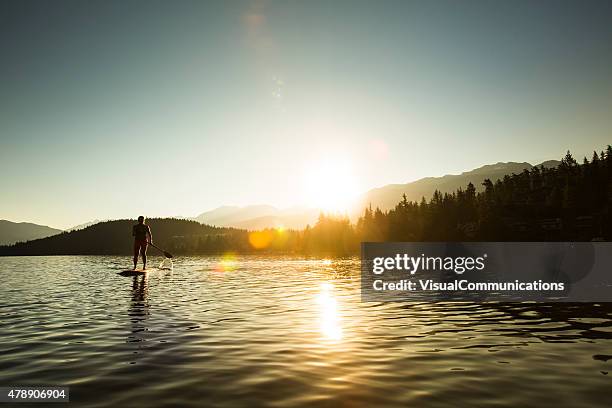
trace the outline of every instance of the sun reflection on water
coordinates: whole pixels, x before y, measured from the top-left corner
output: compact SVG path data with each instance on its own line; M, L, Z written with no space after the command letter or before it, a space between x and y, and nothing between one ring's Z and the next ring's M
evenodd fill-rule
M321 333L325 339L330 340L337 341L341 340L343 335L340 315L338 308L338 303L333 293L334 285L328 282L320 284L320 291L317 298L317 303L319 304L320 326Z

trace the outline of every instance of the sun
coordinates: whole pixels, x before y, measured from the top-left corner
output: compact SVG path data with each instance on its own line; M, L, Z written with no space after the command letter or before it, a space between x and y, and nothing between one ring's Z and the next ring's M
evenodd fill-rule
M359 192L358 187L357 179L353 171L350 161L344 158L334 157L321 159L308 165L304 172L303 181L303 190L305 202L308 206L321 209L326 212L339 213L347 212Z

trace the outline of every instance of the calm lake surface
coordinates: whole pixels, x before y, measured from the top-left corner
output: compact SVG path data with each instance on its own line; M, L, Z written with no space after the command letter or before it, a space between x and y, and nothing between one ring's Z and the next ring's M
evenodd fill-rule
M589 304L361 303L358 260L335 261L254 257L196 257L176 259L173 271L156 271L145 277L124 277L116 274L131 264L129 257L62 256L0 258L0 386L70 385L71 405L96 407L115 406L274 406L416 407L496 406L521 407L594 406L609 407L612 401L612 304ZM153 257L152 267L161 260Z

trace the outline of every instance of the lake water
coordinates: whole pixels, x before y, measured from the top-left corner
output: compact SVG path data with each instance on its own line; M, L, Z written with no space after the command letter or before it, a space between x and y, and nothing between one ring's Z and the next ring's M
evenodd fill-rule
M129 257L68 256L64 257L0 257L0 386L69 385L72 405L96 407L159 406L284 406L406 407L506 406L510 407L609 406L612 401L612 304L564 304L364 303L360 301L358 260L335 261L254 257L194 257L177 259L173 271L156 271L145 277L124 277L116 274L131 263Z

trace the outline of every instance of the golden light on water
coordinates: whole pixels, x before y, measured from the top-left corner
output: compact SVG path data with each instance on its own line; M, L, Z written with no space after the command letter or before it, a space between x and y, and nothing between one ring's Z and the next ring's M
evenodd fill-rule
M238 263L236 254L229 252L223 255L220 260L217 264L215 270L218 272L229 272L235 270L237 267Z
M343 335L340 315L338 308L338 303L333 292L334 286L330 283L327 282L320 285L320 291L317 297L317 302L319 306L320 330L323 337L328 340L337 341L341 340Z

